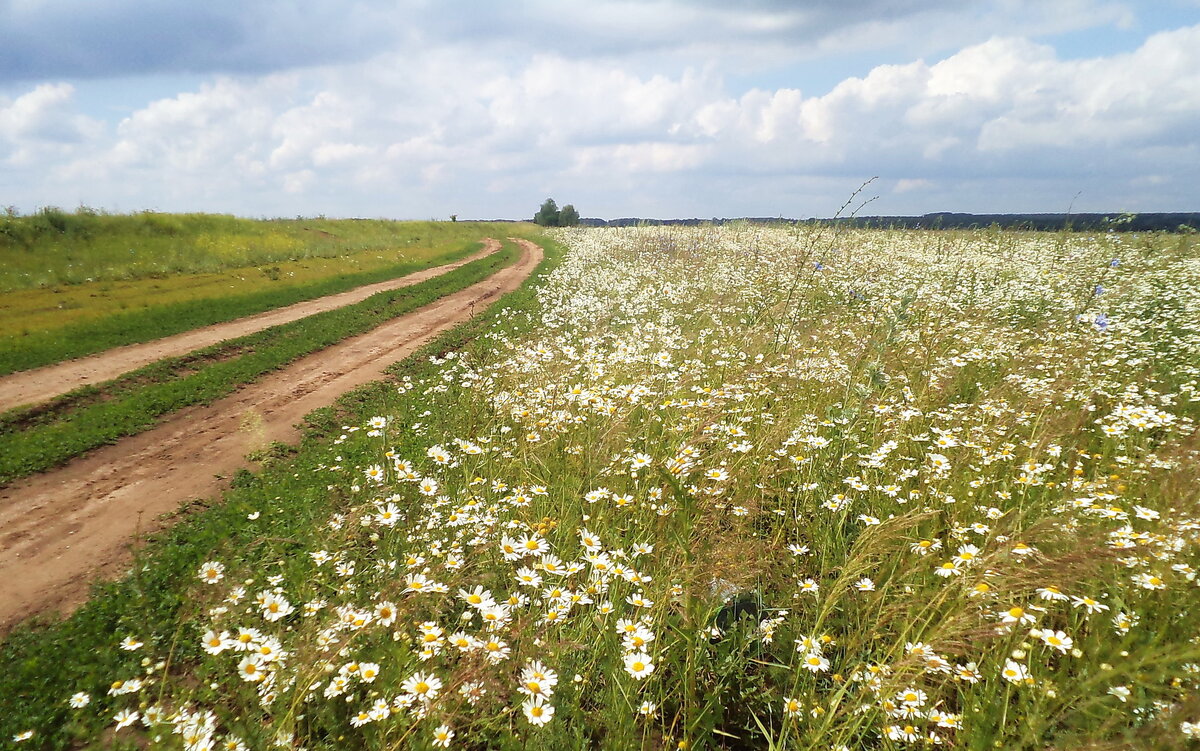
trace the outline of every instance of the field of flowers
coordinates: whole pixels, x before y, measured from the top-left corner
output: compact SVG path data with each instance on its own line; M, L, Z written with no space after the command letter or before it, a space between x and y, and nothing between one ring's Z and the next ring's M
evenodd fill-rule
M151 629L132 612L107 647L123 668L57 699L105 745L197 749L626 748L1185 748L1200 736L1199 461L1200 251L1187 236L899 232L727 225L723 227L562 230L565 259L538 283L536 303L506 309L474 347L444 354L323 445L323 459L301 478L322 500L294 504L294 489L244 509L245 524L263 530L252 545L216 547L182 589L187 604L173 630Z

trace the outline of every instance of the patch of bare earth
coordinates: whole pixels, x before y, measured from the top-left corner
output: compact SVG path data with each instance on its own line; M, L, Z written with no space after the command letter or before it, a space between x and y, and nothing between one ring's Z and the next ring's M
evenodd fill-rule
M86 385L103 382L166 357L179 356L213 344L253 333L315 314L343 307L363 300L377 293L413 285L444 274L498 250L501 244L493 238L487 238L482 249L468 257L452 263L416 272L400 278L363 286L344 292L295 304L228 322L204 327L149 342L118 347L94 355L0 377L0 411L28 404L36 404Z
M154 429L85 455L58 469L0 489L0 636L26 617L56 611L68 613L84 601L94 578L119 576L130 564L130 544L137 535L152 533L167 523L160 517L195 499L218 496L227 486L226 478L248 464L245 456L274 442L292 442L299 436L295 427L309 411L332 403L339 395L382 377L386 368L521 284L539 263L543 252L534 244L520 239L521 260L489 278L367 332L313 354L211 405L184 409Z

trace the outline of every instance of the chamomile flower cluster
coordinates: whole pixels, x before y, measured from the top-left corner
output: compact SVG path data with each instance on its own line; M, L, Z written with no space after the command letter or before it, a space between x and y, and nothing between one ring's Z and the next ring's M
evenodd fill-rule
M1184 716L1200 680L1194 635L1200 522L1186 468L1195 467L1200 335L1200 266L1193 253L1161 254L1123 238L909 234L734 226L563 231L567 257L539 286L536 310L502 312L474 350L437 356L433 374L402 383L394 413L364 416L331 443L317 483L340 504L305 540L266 541L259 569L213 557L196 572L198 673L223 699L207 701L182 677L126 676L104 706L134 713L113 720L118 733L143 721L151 683L159 726L204 742L271 738L314 748L328 738L374 737L394 746L417 734L433 745L490 745L488 733L552 748L571 732L629 746L650 737L684 744L733 735L755 745L877 747L961 745L974 733L1020 746L1018 733L1089 732L1088 717L1121 716L1125 726L1193 733L1200 717ZM1173 639L1176 660L1147 647L1149 625ZM115 646L139 654L165 641L136 633Z

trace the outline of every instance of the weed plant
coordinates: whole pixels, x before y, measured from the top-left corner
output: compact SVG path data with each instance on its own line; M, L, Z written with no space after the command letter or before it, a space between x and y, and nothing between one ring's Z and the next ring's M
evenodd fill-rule
M891 232L802 232L737 224L723 227L560 231L569 253L529 298L498 311L472 344L440 352L396 387L360 393L338 412L313 415L327 434L234 491L222 508L229 529L172 560L167 545L130 580L56 630L19 632L7 644L0 696L28 695L2 727L45 746L81 742L176 748L617 748L1186 748L1200 732L1196 501L1200 266L1195 248L1144 238ZM77 664L61 657L69 628L91 653Z

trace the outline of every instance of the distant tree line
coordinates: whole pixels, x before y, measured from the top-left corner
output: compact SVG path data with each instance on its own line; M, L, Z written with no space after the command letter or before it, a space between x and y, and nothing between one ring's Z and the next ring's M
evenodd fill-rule
M719 225L736 221L769 224L813 224L828 223L870 228L977 229L996 226L1005 229L1041 231L1101 231L1134 232L1162 231L1173 232L1200 232L1200 212L1125 214L972 214L943 212L914 216L876 216L829 219L797 219L770 217L663 219L641 218L622 218L610 220L583 218L579 223L586 226L688 225L710 224Z
M534 222L540 226L559 227L574 226L580 224L580 215L573 205L568 204L559 209L553 198L547 198L534 217Z
M972 229L996 226L1006 229L1017 229L1039 231L1057 231L1061 230L1139 232L1153 231L1186 232L1200 231L1200 213L1192 212L1135 214L1131 213L1115 214L1086 213L1082 214L973 214L940 212L920 216L858 217L835 220L853 226L940 229Z

